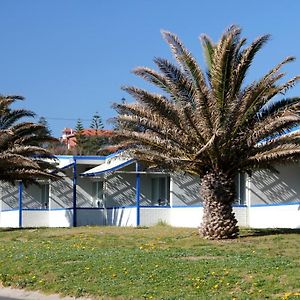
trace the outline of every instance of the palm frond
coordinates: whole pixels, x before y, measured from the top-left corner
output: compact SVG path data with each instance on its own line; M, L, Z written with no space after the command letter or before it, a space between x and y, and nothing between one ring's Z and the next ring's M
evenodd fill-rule
M287 57L258 80L246 85L245 80L248 71L256 55L269 39L270 35L263 35L246 47L246 39L241 37L241 28L232 25L215 44L208 36L202 34L201 41L208 69L206 77L195 59L175 34L165 31L161 32L168 43L177 63L175 64L159 57L154 60L159 70L158 72L145 67L140 67L134 70L135 74L162 89L163 95L153 93L134 87L127 87L123 89L136 99L138 103L117 105L115 107L119 114L116 120L120 125L116 135L120 137L119 146L132 147L134 153L145 160L171 168L177 168L201 175L211 172L220 172L232 176L242 170L249 171L260 166L271 169L274 162L286 162L299 158L300 136L289 135L291 131L300 125L300 98L296 97L275 101L275 96L284 94L300 80L299 76L283 81L284 74L281 70L285 64L294 61L294 57Z
M36 145L42 141L57 141L54 138L42 135L37 133L44 127L40 125L30 122L22 122L21 119L25 117L32 117L36 115L32 112L24 109L17 109L13 110L10 106L16 101L25 99L22 96L0 96L0 180L11 182L18 180L23 180L24 183L32 183L41 178L54 179L58 179L59 176L50 172L57 169L56 168L51 161L53 157L49 151ZM46 157L49 161L45 161Z

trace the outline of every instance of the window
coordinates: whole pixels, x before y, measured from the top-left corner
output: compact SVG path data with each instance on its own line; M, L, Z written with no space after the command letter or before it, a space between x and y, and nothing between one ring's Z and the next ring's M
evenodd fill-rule
M40 185L41 191L41 204L42 208L47 209L48 209L49 205L49 184L47 183L43 184Z
M103 205L103 181L94 181L96 182L92 182L92 192L93 206L96 207L102 207Z
M152 203L155 205L163 206L165 205L169 205L170 184L170 178L169 176L166 176L162 177L155 177L151 179L151 191Z
M236 176L235 180L236 194L236 199L235 203L238 204L245 204L246 198L246 174L244 173L240 173Z

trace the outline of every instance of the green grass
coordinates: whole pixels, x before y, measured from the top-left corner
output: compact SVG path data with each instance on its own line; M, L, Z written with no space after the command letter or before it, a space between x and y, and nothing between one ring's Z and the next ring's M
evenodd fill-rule
M300 299L300 231L286 230L269 230L259 231L243 230L240 239L225 241L209 241L199 238L196 229L172 228L168 226L157 226L150 228L85 227L66 229L44 229L0 230L0 279L4 285L43 291L47 293L57 292L63 295L85 296L90 295L103 299L253 299Z

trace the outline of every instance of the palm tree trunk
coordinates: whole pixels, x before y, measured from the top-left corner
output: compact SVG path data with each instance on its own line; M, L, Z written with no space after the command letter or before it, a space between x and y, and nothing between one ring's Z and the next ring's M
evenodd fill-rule
M209 173L204 176L201 181L201 194L203 198L204 212L202 223L199 232L204 238L211 239L226 239L238 237L239 230L235 216L232 210L232 203L234 202L235 190L234 179L221 172L215 172L213 173Z

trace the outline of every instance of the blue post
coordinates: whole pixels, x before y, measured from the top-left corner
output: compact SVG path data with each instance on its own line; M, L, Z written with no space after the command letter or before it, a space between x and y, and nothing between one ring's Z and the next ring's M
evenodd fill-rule
M22 228L22 209L23 211L22 202L23 186L22 181L19 181L18 192L18 200L19 204L18 202L19 208L19 228Z
M139 164L140 163L136 162L136 208L137 212L136 219L137 217L136 222L137 226L141 225L140 224L140 177L139 168Z
M73 227L76 227L77 225L77 196L76 192L77 178L77 172L76 159L74 159L73 172Z

